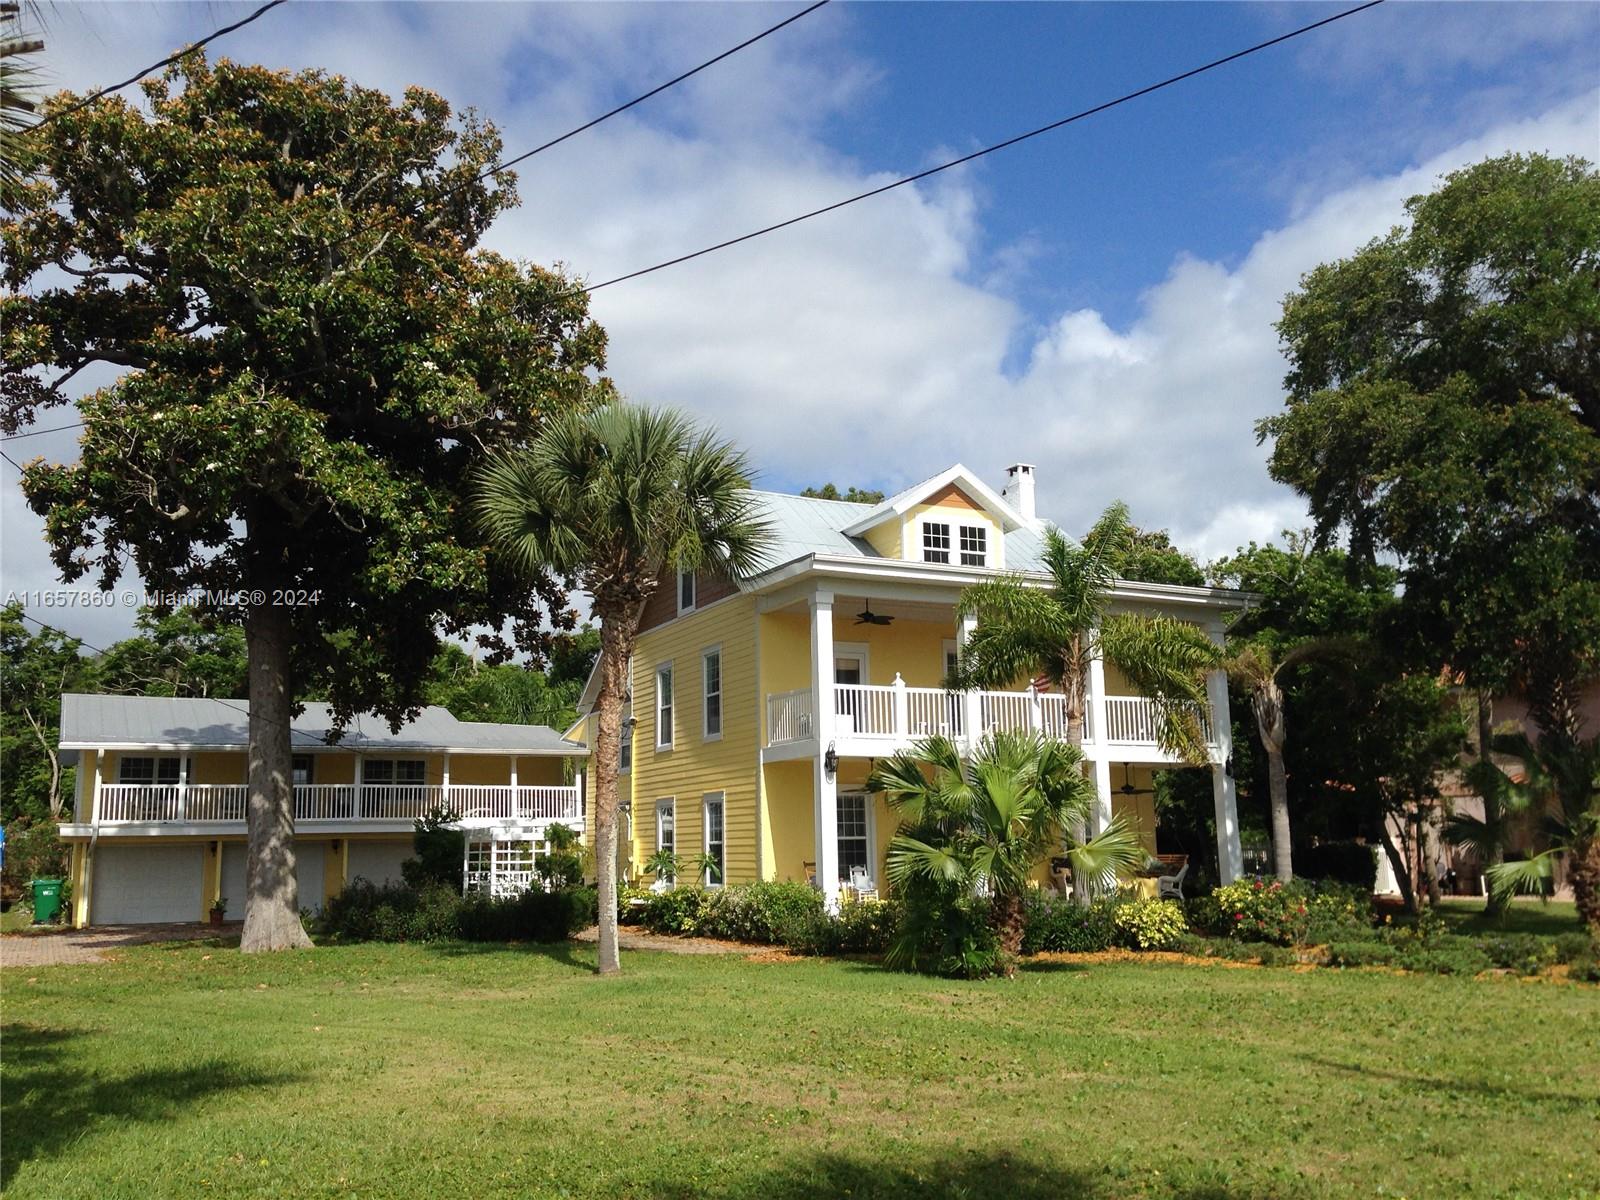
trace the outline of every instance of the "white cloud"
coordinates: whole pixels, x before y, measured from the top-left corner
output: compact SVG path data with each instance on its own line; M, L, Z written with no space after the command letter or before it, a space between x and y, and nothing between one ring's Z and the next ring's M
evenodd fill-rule
M1129 501L1140 524L1163 528L1207 558L1304 522L1300 501L1268 479L1252 423L1278 407L1283 366L1272 327L1283 295L1315 264L1347 253L1400 219L1405 196L1428 189L1442 171L1509 149L1592 152L1597 97L1593 93L1523 121L1499 123L1398 175L1352 181L1264 233L1234 267L1190 257L1176 244L1167 275L1144 288L1134 321L1118 329L1092 308L1063 312L1040 327L999 288L1007 258L978 262L984 207L1010 201L980 189L981 176L943 175L934 186L908 187L732 249L594 294L593 309L611 334L611 373L635 400L683 406L747 448L769 483L837 482L899 487L959 459L995 478L1018 458L1040 466L1040 511L1080 529L1113 497ZM851 55L849 9L829 7L678 88L520 168L522 208L503 217L489 239L497 249L538 262L564 261L597 282L889 181L826 145L825 124L874 86L875 68ZM699 6L321 6L286 6L241 34L225 50L278 65L317 63L393 92L416 80L496 118L516 154L764 26L771 9ZM122 61L148 61L196 30L192 10L158 30L113 7L90 12ZM4 567L10 587L39 586L51 578L32 516L16 509L14 474L6 467ZM107 51L64 28L54 47L66 82L81 86L106 74Z

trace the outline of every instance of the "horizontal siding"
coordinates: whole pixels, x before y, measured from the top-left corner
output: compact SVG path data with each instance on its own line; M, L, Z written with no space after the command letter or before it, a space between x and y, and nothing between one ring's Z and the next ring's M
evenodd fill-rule
M656 849L656 801L672 796L676 801L676 842L679 853L691 857L703 848L702 797L708 792L725 792L726 882L748 882L757 876L757 702L755 604L753 597L735 596L641 634L635 649L633 678L635 754L631 782L634 819L633 862L636 872ZM703 651L717 644L722 648L723 733L719 741L703 740ZM674 668L674 747L669 750L657 750L656 668L670 660Z

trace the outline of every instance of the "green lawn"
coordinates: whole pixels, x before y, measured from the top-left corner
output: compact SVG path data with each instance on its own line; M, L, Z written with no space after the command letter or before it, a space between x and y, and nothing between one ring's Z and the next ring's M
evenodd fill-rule
M1508 931L1552 935L1581 931L1582 927L1577 920L1575 903L1568 901L1542 901L1536 897L1518 897L1500 917L1490 917L1485 914L1485 900L1473 898L1452 897L1443 900L1437 910L1454 932L1469 934L1504 932Z
M1591 1196L1600 1177L1600 989L1548 982L1143 963L1034 965L1013 982L958 983L897 975L868 964L629 953L622 979L593 978L588 948L355 947L246 959L228 949L172 945L132 948L116 964L3 971L3 1187L7 1197L301 1197L740 1196L769 1200L919 1196L1092 1197Z

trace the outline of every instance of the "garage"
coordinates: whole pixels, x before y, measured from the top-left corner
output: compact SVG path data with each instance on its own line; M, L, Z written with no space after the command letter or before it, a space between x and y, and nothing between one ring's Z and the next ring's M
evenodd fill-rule
M297 840L295 845L299 908L320 912L324 891L324 867L327 842ZM246 846L241 843L224 843L220 885L221 894L227 901L227 920L243 920L246 895Z
M117 846L101 844L95 852L90 921L94 924L122 924L188 922L202 920L203 845L157 845Z
M414 854L410 839L390 841L364 841L352 840L349 844L349 853L347 870L349 879L363 878L376 885L403 882L399 864Z

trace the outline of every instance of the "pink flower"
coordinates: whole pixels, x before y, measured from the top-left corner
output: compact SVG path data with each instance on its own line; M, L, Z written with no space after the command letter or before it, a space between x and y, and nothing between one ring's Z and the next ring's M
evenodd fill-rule
M1241 911L1235 914L1235 920L1240 921L1244 920L1244 915Z

